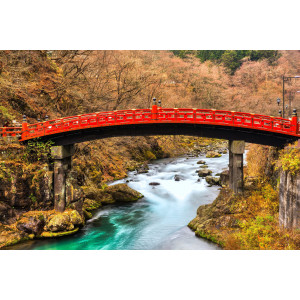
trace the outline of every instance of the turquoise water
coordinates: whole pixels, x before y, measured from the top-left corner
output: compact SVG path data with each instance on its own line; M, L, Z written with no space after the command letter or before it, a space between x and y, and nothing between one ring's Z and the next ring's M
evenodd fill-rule
M196 170L200 168L196 163L199 159L204 159L214 174L220 172L228 166L228 154L218 158L209 158L202 157L194 158L184 157L173 159L166 159L158 160L149 165L149 173L143 174L137 174L130 172L125 180L121 180L114 183L120 183L129 180L128 185L142 193L145 197L135 203L118 206L107 206L96 212L92 219L88 221L86 226L73 236L54 239L32 241L19 245L18 249L72 250L80 249L85 250L125 250L168 249L219 249L216 245L194 235L187 225L195 216L199 205L211 203L216 197L219 191L217 187L209 187L204 179L199 179ZM173 180L175 175L179 175L182 180L178 181ZM161 184L156 186L149 185L150 182L156 182Z

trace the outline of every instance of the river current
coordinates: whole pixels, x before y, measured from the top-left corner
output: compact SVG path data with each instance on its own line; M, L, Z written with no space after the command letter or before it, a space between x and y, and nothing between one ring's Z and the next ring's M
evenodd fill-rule
M144 197L137 202L118 206L105 206L95 213L92 219L88 220L86 226L72 236L53 239L31 241L18 246L17 249L72 250L148 250L154 249L183 250L209 250L220 249L217 245L197 237L186 225L196 216L197 208L201 205L211 203L219 193L219 187L215 186L209 187L205 180L198 177L196 170L200 169L196 161L205 160L214 175L227 168L228 164L228 154L224 154L219 158L191 157L169 158L153 161L149 166L149 172L143 174L129 173L127 178L113 183L114 184L127 182L130 187L142 193ZM179 175L180 181L174 181L174 175ZM152 181L160 184L155 186L149 185Z

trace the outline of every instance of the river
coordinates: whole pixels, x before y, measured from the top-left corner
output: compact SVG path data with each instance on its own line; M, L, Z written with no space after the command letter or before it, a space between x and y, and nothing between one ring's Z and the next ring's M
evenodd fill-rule
M34 240L15 247L19 249L70 250L80 249L85 250L149 250L153 249L196 250L207 250L220 249L217 245L197 237L186 225L195 217L197 208L201 205L211 203L219 193L219 187L215 186L209 187L204 178L200 180L195 170L199 169L198 160L205 160L209 167L215 175L228 167L228 154L224 154L219 158L191 157L169 158L153 161L149 166L149 172L143 174L129 173L127 178L113 183L114 184L127 182L130 187L142 193L144 197L137 202L118 206L107 206L97 211L84 227L75 234L71 236L59 238L42 240ZM154 187L148 184L154 181L161 184ZM173 180L175 175L179 175L182 180L178 181Z

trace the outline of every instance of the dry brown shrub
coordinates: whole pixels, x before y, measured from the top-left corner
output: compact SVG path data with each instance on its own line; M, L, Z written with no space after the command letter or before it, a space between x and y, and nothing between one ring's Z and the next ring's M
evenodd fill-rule
M261 177L264 171L266 150L264 146L255 144L250 144L246 159L247 160L246 175L250 177Z

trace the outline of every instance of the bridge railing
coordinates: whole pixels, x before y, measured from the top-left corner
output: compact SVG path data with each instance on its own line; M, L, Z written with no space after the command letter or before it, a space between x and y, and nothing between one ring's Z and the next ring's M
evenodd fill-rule
M29 124L22 128L0 128L0 135L8 134L13 135L22 134L22 140L30 139L47 135L76 130L95 127L147 123L182 123L205 124L241 127L269 131L293 135L299 135L300 129L300 124L292 120L262 115L256 114L229 111L208 109L176 108L159 108L155 110L147 109L138 109L114 111L92 113L76 116L69 117L33 124Z
M22 132L22 127L0 127L0 136L4 137L11 136L21 136Z
M295 133L297 128L292 122L291 120L281 118L271 117L263 115L236 112L216 110L192 109L160 109L158 112L158 120L161 122L185 122L209 124L228 125L234 126L245 127L256 129L276 131L286 133Z

